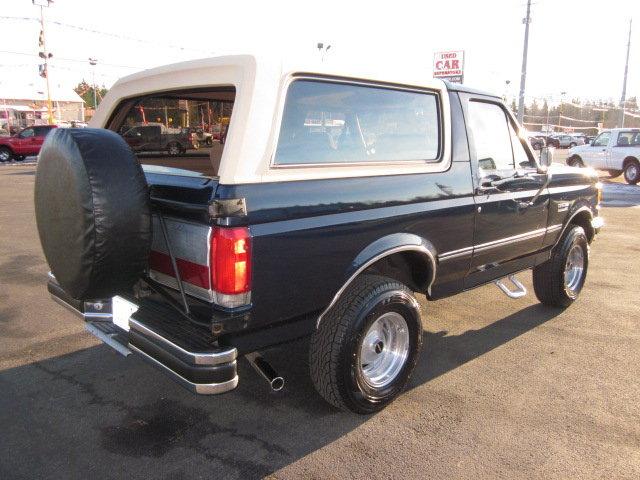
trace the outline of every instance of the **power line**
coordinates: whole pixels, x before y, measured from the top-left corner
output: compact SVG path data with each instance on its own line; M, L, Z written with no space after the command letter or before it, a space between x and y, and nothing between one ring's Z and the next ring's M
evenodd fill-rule
M12 51L0 50L0 54L8 54L28 56L35 57L39 57L38 55L26 52L20 52ZM142 69L140 66L134 67L135 66L113 64L109 63L101 62L101 65L120 68L125 68L141 70ZM75 62L86 63L89 61L86 59L82 59L59 57L54 57L53 60L62 61Z
M80 26L53 20L48 20L48 23L63 27L72 29L88 33L96 34L129 41L150 45L155 47L160 46L185 51L191 51L209 54L213 54L214 52L201 49L196 49L179 45L171 44L162 44L155 41L147 40L135 37L92 29ZM7 20L29 21L30 22L39 20L33 17L4 16L0 16L0 19Z

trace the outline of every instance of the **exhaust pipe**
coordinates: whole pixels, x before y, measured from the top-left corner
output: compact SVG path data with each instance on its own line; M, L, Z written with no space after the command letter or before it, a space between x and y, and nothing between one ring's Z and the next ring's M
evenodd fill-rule
M269 384L273 391L279 391L283 389L285 381L264 358L257 352L253 352L245 355L245 357L253 367Z

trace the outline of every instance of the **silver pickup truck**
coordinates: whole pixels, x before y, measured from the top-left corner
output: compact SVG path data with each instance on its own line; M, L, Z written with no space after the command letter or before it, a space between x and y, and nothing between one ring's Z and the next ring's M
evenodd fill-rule
M590 144L571 148L567 158L567 164L573 166L587 166L608 171L612 178L623 174L626 182L634 185L640 182L640 129L628 129L620 128L602 131Z

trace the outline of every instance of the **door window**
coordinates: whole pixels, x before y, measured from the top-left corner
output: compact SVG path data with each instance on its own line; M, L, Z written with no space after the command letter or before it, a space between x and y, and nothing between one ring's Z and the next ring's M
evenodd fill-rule
M594 146L607 146L609 142L610 136L610 132L603 132L594 140L593 145Z
M470 128L472 133L481 177L485 176L485 172L497 170L514 170L513 148L506 114L498 104L475 101L470 101L469 106L469 112Z
M513 154L515 162L516 167L525 168L532 167L536 166L535 165L530 158L520 138L517 134L515 130L510 122L508 122L509 131L513 150Z

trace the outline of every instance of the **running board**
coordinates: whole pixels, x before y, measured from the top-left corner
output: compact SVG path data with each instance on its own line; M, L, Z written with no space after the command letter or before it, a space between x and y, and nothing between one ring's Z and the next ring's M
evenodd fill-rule
M527 291L524 285L516 279L514 275L510 275L510 276L494 281L495 285L507 296L512 299L517 299L526 296ZM509 280L516 290L511 290L508 286L503 283L504 280Z

